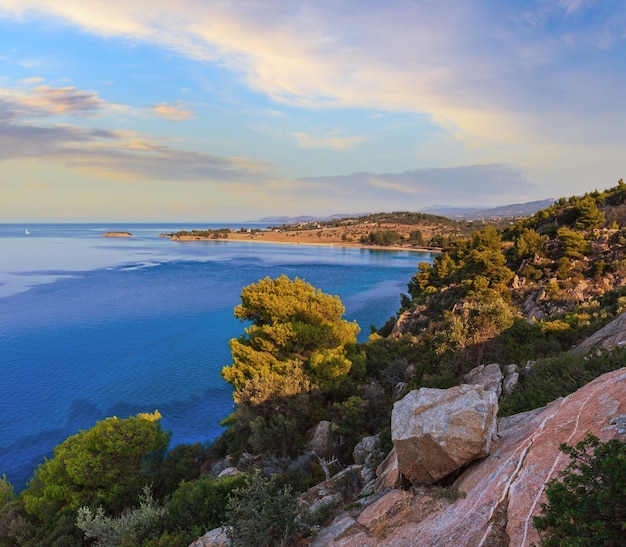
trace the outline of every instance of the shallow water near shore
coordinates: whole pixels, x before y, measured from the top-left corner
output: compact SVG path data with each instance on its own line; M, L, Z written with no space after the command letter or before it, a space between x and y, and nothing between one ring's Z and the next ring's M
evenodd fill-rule
M379 327L399 309L400 296L420 262L431 262L430 253L376 251L351 248L263 244L229 241L172 242L158 234L189 228L208 228L225 226L154 224L58 224L26 226L0 224L0 477L4 472L19 492L24 487L38 463L68 436L109 416L125 417L140 412L161 411L163 428L172 432L171 448L179 443L210 442L223 431L219 423L232 410L231 387L220 378L220 368L231 363L228 340L243 333L244 326L231 314L243 287L266 276L300 277L327 293L339 295L346 309L345 318L357 321L361 327L360 342L367 339L371 325ZM117 230L132 232L132 238L104 238L102 233Z

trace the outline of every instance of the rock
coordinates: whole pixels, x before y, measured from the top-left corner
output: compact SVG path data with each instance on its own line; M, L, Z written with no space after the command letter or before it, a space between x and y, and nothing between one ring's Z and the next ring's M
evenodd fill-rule
M394 490L384 495L365 509L357 518L357 522L370 530L374 529L379 523L387 520L391 514L397 512L403 508L408 506L412 497L410 493L402 490Z
M502 395L507 395L511 394L514 388L517 384L519 379L519 374L517 371L518 367L514 364L511 364L504 367L504 379L502 383Z
M230 477L241 474L241 472L235 467L229 467L220 472L217 478Z
M481 385L485 390L495 392L498 398L501 396L503 376L499 364L490 364L486 366L481 365L473 369L463 377L464 383L472 385Z
M402 394L405 390L407 386L407 382L398 382L393 388L392 392L392 396L394 399L398 399Z
M353 448L353 459L356 464L369 464L376 455L379 445L379 438L377 435L365 437Z
M486 391L481 386L469 385L461 385L446 390L426 388L411 392L401 400L394 404L391 421L392 439L397 456L399 470L412 484L432 484L474 460L489 455L491 442L496 433L497 395L492 391Z
M571 350L573 353L579 355L587 352L593 349L604 348L609 349L613 347L622 346L626 344L626 312L586 339L577 346Z
M189 545L189 547L229 547L231 543L227 535L228 527L219 527L208 532Z
M333 544L334 540L355 524L354 518L348 515L342 514L335 518L329 526L324 528L310 543L310 547L326 547Z
M532 517L540 514L541 504L546 502L544 491L545 483L556 476L569 462L568 457L559 451L559 445L565 442L572 446L582 440L591 431L604 442L616 437L626 441L626 432L620 433L620 424L626 414L626 367L599 377L576 392L539 409L501 419L499 426L499 438L492 444L492 452L488 457L469 466L454 484L465 496L431 514L420 522L410 522L411 515L407 516L404 523L386 532L385 537L377 544L383 547L417 547L432 545L452 545L462 547L497 545L528 547L539 544L539 537L533 526ZM357 547L360 543L344 543L344 545Z
M353 465L341 471L328 480L314 486L307 491L300 495L298 502L299 510L304 513L307 512L313 515L323 509L330 505L336 507L343 503L348 503L353 501L363 485L361 474L363 466L359 465Z
M221 472L230 467L234 466L233 458L230 456L226 456L226 457L216 462L211 466L207 476L217 478Z
M320 422L308 432L310 439L308 443L308 449L321 458L331 458L333 454L333 445L332 424L328 421L324 420Z
M399 488L402 484L402 477L398 466L398 462L396 450L393 448L383 462L377 467L376 472L377 479L376 482L376 491L379 491L390 488Z

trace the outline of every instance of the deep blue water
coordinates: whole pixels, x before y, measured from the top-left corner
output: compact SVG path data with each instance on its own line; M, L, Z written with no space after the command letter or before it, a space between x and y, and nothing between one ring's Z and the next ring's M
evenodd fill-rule
M232 411L231 387L221 379L220 368L231 363L228 340L242 334L244 326L231 314L243 287L266 276L297 276L328 293L339 295L346 309L345 317L361 325L360 341L367 340L371 325L380 326L399 309L400 296L420 262L432 259L428 253L378 251L333 247L260 244L230 241L174 242L157 236L161 232L212 226L208 225L94 225L88 224L0 225L0 477L4 472L19 492L23 488L37 465L65 438L109 416L125 417L140 412L161 411L163 428L172 432L171 445L211 441L223 431L218 423ZM105 230L128 230L134 237L120 240L101 237Z

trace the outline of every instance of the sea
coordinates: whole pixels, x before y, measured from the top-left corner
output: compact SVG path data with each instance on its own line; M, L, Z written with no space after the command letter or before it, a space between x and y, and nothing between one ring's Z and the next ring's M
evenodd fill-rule
M139 413L160 410L163 428L171 432L170 448L180 444L210 443L224 430L219 423L233 411L232 388L220 377L221 368L231 363L228 341L243 334L246 325L233 316L242 288L265 277L289 276L301 278L327 293L339 296L345 307L345 318L360 324L359 341L366 341L372 327L381 327L400 308L400 298L420 262L432 262L431 253L221 240L177 242L159 235L186 229L266 227L258 224L95 224L0 224L0 469L18 492L26 486L35 469L63 440L109 416L125 417ZM129 231L131 238L102 237L106 231Z

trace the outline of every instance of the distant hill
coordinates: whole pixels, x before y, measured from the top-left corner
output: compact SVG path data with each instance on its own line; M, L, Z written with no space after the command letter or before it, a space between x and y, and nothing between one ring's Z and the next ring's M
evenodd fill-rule
M324 217L311 216L305 215L295 217L283 216L271 216L262 218L254 222L274 224L289 224L315 222L328 222L345 218L355 217L355 214L344 214L340 213Z
M422 212L443 216L453 219L460 220L474 220L485 219L508 218L519 218L532 215L536 212L552 205L555 201L555 198L501 206L493 208L467 207L455 207L437 206L429 207L419 210Z
M420 209L419 212L445 217L456 220L468 220L510 218L519 218L532 215L538 211L551 206L556 200L551 198L543 200L499 206L494 208L484 207L463 207L433 206ZM339 213L323 217L304 215L294 217L286 216L271 216L262 218L254 222L273 224L290 224L314 222L329 222L349 218L356 218L370 215L371 213L350 214L346 213Z

